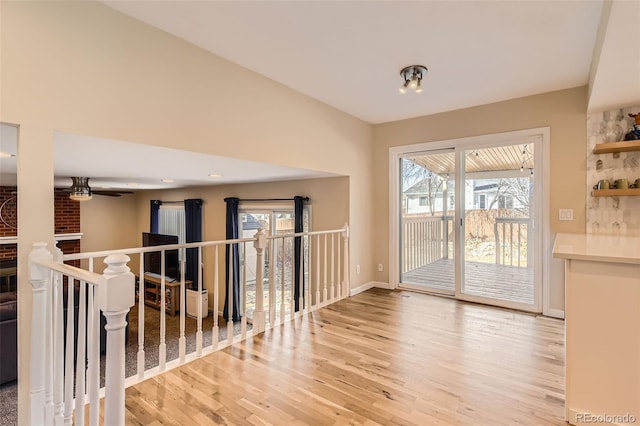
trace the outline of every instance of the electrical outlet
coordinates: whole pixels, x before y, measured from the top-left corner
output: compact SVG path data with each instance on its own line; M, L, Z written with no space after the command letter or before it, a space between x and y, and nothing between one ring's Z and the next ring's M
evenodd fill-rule
M573 219L573 209L559 209L559 220L562 221L572 221Z
M358 263L358 265L356 265L356 274L360 274L361 272L361 267Z
M383 264L381 263L379 263L377 268L378 272L383 272Z

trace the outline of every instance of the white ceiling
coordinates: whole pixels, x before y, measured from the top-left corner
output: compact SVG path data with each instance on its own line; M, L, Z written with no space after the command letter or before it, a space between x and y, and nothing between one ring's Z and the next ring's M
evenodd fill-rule
M562 1L556 0L464 1L137 1L103 1L112 8L173 34L229 60L368 122L378 123L452 110L587 84L603 2L599 0ZM399 93L401 67L421 63L429 68L422 95Z
M587 84L591 70L590 110L640 101L640 27L637 23L640 1L615 0L603 16L605 25L600 24L603 0L417 1L190 1L185 0L145 1L102 1L112 8L173 34L229 60L368 122L379 123L452 110ZM327 176L323 173L115 141L58 133L55 137L55 170L57 187L70 185L69 176L90 176L92 187L126 188L134 180L138 189L175 187ZM421 63L429 68L421 94L399 94L401 67ZM15 158L0 159L0 185L15 185ZM12 131L3 127L0 150L16 149L9 147ZM116 152L128 152L125 164L114 158ZM208 177L209 173L223 174L221 180ZM598 66L591 69L595 49ZM173 178L175 183L161 183L162 178ZM158 170L172 170L171 175L160 174ZM599 24L601 34L596 47Z

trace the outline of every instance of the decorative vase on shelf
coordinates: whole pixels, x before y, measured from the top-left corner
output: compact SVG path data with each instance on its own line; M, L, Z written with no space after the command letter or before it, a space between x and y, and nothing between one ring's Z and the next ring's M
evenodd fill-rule
M612 120L608 122L603 130L603 136L604 142L617 142L623 140L624 131L622 127L614 121Z

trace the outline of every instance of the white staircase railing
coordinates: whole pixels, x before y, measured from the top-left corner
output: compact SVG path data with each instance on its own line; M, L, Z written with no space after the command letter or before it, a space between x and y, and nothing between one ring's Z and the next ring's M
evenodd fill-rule
M33 290L30 402L30 424L100 424L117 425L125 423L125 387L262 332L275 326L346 297L349 289L349 267L348 226L341 229L270 236L259 230L253 238L160 246L66 255L49 252L45 243L36 243L29 257L30 279ZM145 252L161 252L162 268L160 279L158 366L146 368L145 327ZM231 285L224 285L225 268L224 250L227 246L236 248L245 256L249 246L256 250L256 282L247 282L246 263L242 263L239 271L241 323L237 334L234 327L233 303L229 304L225 339L220 341L219 315L220 302L228 294L234 294ZM197 249L199 263L196 286L198 295L194 352L187 353L185 326L186 320L185 255L187 249ZM132 259L139 261L138 300L138 338L134 349L135 373L126 378L126 344L127 316L136 303L136 278L127 265ZM167 288L171 278L165 277L165 251L178 249L182 255L180 285ZM179 336L167 336L167 311L169 298L167 291L179 291ZM213 293L211 341L205 348L203 334L203 291L206 286ZM167 360L167 344L169 340L179 342L177 359ZM61 262L79 259L88 261L88 271ZM301 268L294 266L295 240L300 240ZM107 267L102 274L93 272L95 262L103 258ZM101 336L106 332L106 356L101 356ZM104 362L104 387L101 388L101 362ZM233 282L234 267L229 267L229 284ZM101 311L106 319L106 325L101 331ZM104 396L104 408L100 404L100 396ZM249 316L252 320L251 330L247 320Z

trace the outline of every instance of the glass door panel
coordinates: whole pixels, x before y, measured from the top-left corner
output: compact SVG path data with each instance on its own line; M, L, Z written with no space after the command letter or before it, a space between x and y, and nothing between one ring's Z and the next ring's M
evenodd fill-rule
M455 201L455 153L453 149L426 152L408 155L400 159L401 200L400 205L400 286L415 287L434 292L454 295L455 287L454 231L453 225Z
M464 224L462 242L463 266L460 292L481 302L511 306L534 306L534 289L535 235L532 228L532 217L534 197L534 143L483 148L464 151L464 205L462 209Z

